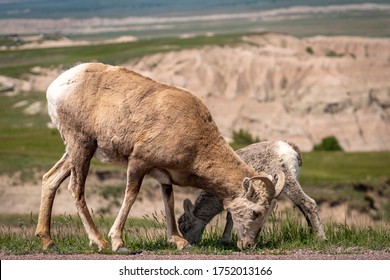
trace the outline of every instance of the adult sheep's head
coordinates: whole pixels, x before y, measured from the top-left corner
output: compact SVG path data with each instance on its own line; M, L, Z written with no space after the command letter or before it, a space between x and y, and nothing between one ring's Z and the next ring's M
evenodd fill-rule
M284 188L285 182L285 176L283 172L280 172L272 176L262 173L258 176L250 178L245 178L243 182L243 187L244 191L242 196L234 199L226 205L227 209L231 213L238 238L237 246L241 249L247 249L255 246L261 229L275 206L276 200Z

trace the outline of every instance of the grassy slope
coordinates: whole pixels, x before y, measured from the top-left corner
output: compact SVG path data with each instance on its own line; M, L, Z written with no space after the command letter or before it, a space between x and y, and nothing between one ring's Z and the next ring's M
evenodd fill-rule
M21 77L24 73L28 73L32 67L36 66L51 67L62 65L66 68L79 62L83 62L98 61L110 64L118 64L153 53L170 51L188 48L194 48L206 45L223 45L227 44L231 45L240 41L240 34L229 34L210 37L205 36L185 39L170 38L143 40L130 43L122 43L101 45L83 46L27 50L7 51L0 51L0 75L4 75L12 77Z
M371 184L375 184L380 183L389 178L390 174L390 152L357 152L353 153L337 152L312 152L303 154L303 162L302 171L300 179L303 185L316 185L341 183L355 183L359 182Z

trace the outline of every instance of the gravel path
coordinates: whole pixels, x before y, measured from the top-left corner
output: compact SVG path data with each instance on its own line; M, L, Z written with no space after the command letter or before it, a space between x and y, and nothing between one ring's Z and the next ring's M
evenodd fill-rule
M390 251L367 251L347 254L343 253L325 253L316 251L302 250L297 250L295 251L285 252L282 254L260 254L254 255L242 253L238 253L230 255L216 255L194 254L189 253L173 254L157 255L152 252L145 251L137 255L125 255L121 254L115 255L93 254L80 254L68 255L46 254L11 255L0 253L0 259L3 260L133 260L213 260L283 260L390 260Z

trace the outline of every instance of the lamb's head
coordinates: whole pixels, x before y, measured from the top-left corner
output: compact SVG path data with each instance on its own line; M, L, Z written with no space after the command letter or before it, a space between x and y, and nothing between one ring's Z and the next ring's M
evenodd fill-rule
M264 173L251 178L245 178L243 182L244 191L242 196L234 199L226 205L232 216L235 230L236 230L238 238L237 246L241 249L247 249L255 246L261 229L272 211L276 202L276 199L280 194L285 184L285 176L283 172L281 172L274 175L273 177Z
M189 243L194 244L199 243L201 239L202 235L207 223L194 215L194 206L190 200L186 199L183 203L184 212L182 216L178 220L179 229L183 235L183 236Z

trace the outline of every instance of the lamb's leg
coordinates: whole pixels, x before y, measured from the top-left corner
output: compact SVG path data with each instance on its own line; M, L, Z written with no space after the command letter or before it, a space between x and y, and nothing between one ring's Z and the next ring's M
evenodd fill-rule
M308 223L308 225L312 227L316 234L318 238L322 239L326 239L324 228L322 224L318 215L318 208L316 202L304 192L300 185L298 181L295 181L294 184L286 186L285 190L286 194L301 211L304 215Z
M127 184L124 199L122 205L120 209L117 217L114 223L109 232L109 237L111 238L112 246L112 251L119 251L129 253L134 253L125 247L122 235L126 220L132 206L135 201L140 189L142 181L144 177L147 172L147 165L141 160L134 158L130 158L128 163L127 172Z
M73 148L70 153L71 162L72 162L70 182L68 188L73 198L80 218L88 235L90 241L90 245L96 245L101 250L106 247L107 247L108 243L102 236L98 231L89 211L85 199L85 184L88 173L90 162L96 148L94 144L88 145L85 144L75 145L77 147L71 147Z
M189 242L180 236L176 223L175 215L174 210L174 195L172 185L165 184L161 184L162 194L165 210L167 222L167 233L168 241L176 245L177 249L181 250L189 247Z
M42 247L45 250L54 245L50 235L50 225L52 209L53 204L56 192L59 187L64 180L69 177L70 173L70 165L69 158L66 152L61 159L61 160L57 162L55 166L43 176L42 185L41 203L35 235L41 239Z
M230 243L231 241L231 234L233 227L233 222L232 217L230 213L231 212L227 212L226 218L226 222L224 230L221 241L225 243Z

